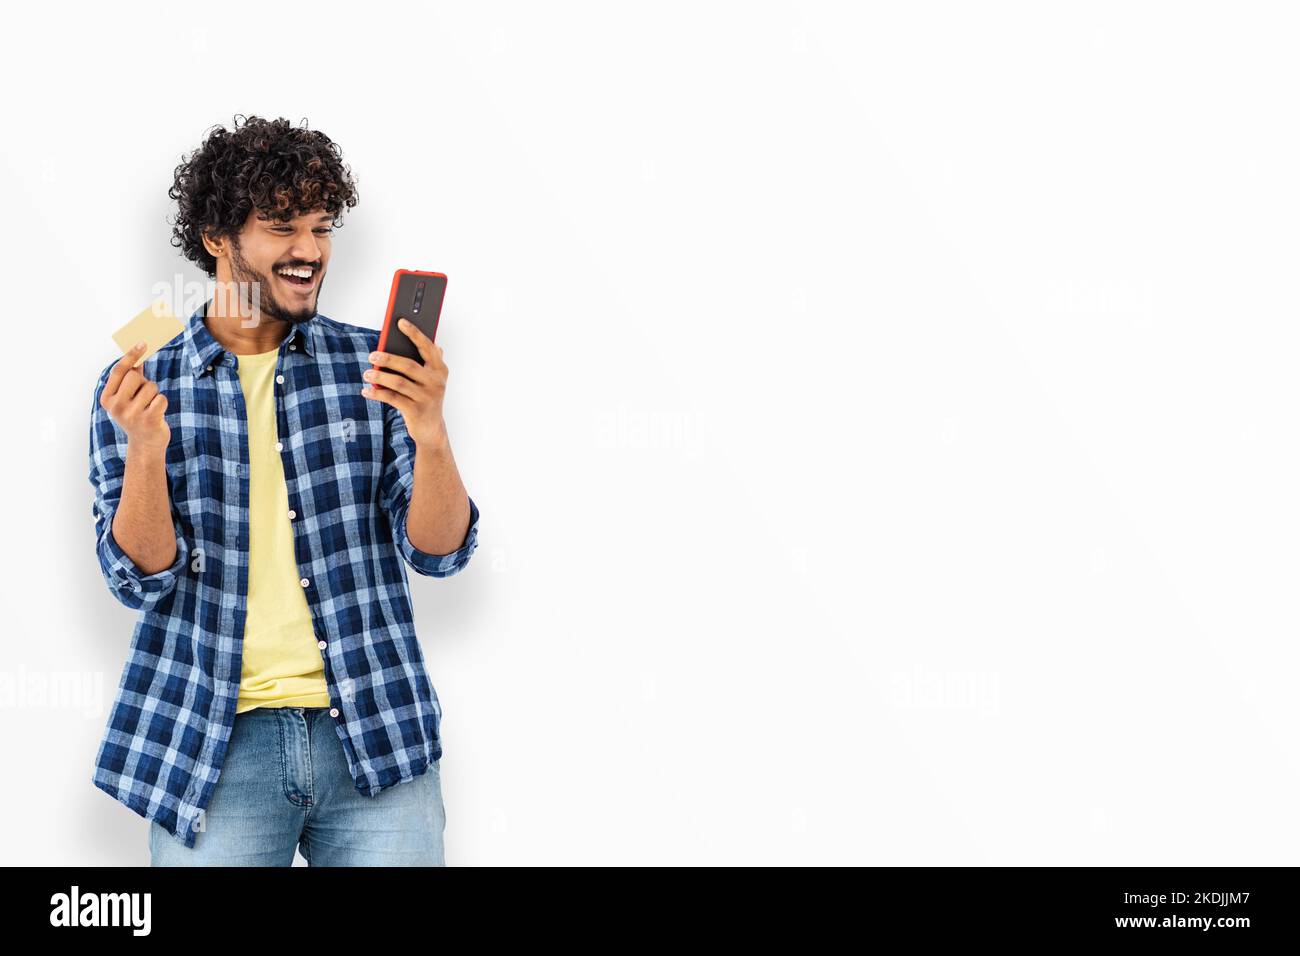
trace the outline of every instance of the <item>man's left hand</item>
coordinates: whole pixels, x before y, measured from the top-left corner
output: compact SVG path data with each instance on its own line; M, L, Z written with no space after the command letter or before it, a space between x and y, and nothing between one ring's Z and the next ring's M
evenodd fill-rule
M378 351L370 353L369 359L381 369L366 369L362 376L369 384L361 391L366 397L395 406L402 414L408 431L416 446L434 448L446 442L446 431L443 416L443 403L448 372L441 347L437 346L420 330L405 318L398 318L399 327L415 345L424 360L423 365L409 358Z

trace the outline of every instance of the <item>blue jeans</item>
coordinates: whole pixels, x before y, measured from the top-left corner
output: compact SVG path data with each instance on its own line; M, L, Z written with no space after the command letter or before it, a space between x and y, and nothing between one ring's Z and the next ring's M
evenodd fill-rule
M186 847L154 821L150 823L151 866L291 866L298 848L310 866L444 866L445 813L440 786L440 760L410 781L394 785L372 797L358 792L350 775L343 747L326 707L258 708L236 715L225 761L193 847Z

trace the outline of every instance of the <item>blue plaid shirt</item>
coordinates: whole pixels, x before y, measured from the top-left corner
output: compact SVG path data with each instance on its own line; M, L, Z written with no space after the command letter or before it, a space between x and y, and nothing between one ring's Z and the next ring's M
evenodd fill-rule
M95 764L94 784L148 820L154 820L186 846L194 846L198 822L216 786L231 735L239 690L248 583L249 463L247 418L235 356L213 339L204 322L207 303L191 316L183 333L144 362L143 371L167 397L166 419L172 432L165 460L177 546L176 560L168 569L145 575L119 546L109 530L121 497L127 436L98 403L113 363L100 374L92 403L89 454L99 566L118 601L141 612ZM359 394L379 332L317 315L293 328L278 350L275 407L299 572L322 653L333 721L358 791L370 796L425 772L442 754L440 731L442 712L415 633L406 566L423 575L446 577L463 569L477 546L478 508L470 498L471 521L463 546L450 555L427 554L411 545L406 526L416 449L398 409Z

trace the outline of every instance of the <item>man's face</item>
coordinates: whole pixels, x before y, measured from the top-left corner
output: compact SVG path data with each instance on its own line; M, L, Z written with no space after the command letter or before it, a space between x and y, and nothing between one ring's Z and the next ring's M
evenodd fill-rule
M231 242L231 271L234 282L258 283L260 309L263 316L292 323L307 321L316 314L318 297L330 256L333 216L320 210L286 221L265 219L255 209L249 216L242 230ZM287 274L287 270L298 272L298 276Z

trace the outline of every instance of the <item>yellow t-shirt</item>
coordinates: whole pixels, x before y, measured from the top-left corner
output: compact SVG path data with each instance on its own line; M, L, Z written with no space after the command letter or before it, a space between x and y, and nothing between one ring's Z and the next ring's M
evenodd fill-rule
M300 577L294 546L294 520L289 517L288 495L281 454L275 450L278 430L274 400L276 351L238 356L238 373L247 408L250 470L249 578L240 685L236 714L258 707L316 707L330 704L323 662Z

